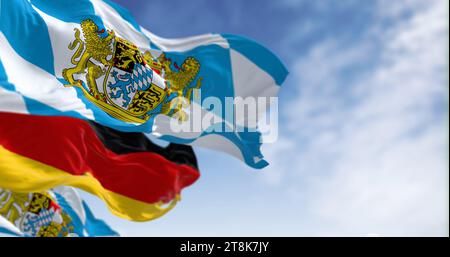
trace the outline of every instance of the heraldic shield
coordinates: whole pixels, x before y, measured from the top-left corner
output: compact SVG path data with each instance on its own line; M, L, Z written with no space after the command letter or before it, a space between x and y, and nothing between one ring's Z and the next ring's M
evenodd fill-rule
M70 62L75 66L63 70L63 77L69 83L65 86L75 86L81 89L86 98L114 118L128 122L139 123L144 123L153 115L152 111L163 102L167 94L167 86L163 79L159 78L146 62L143 55L133 43L116 36L113 31L99 31L98 26L91 20L86 20L81 23L82 36L79 29L75 28L75 40L69 44L69 50L75 50Z

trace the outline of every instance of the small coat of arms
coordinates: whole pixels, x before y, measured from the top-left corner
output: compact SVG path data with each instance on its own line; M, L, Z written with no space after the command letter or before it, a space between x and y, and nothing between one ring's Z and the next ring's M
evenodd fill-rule
M66 236L70 235L75 236L72 218L64 211L50 194L46 192L42 193L22 193L12 192L8 190L0 189L0 215L7 219L26 235L28 236L49 237Z
M114 31L100 29L94 21L88 19L81 22L81 30L75 27L75 40L68 45L69 50L74 51L70 61L73 66L63 70L62 75L67 82L66 86L74 86L80 88L86 98L111 116L119 120L141 124L147 121L151 116L159 113L171 116L177 115L180 120L185 120L182 109L182 103L175 101L173 97L167 97L173 94L184 97L190 102L192 90L201 87L201 78L196 78L200 69L200 64L195 58L191 57L186 58L181 66L171 64L171 60L163 53L155 59L147 50L144 54L131 42L115 35Z

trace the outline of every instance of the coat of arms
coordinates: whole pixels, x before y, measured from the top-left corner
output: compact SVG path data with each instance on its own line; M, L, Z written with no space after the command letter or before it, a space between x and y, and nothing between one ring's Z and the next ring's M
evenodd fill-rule
M74 236L74 228L72 220L68 214L64 211L62 209L49 193L19 193L6 190L0 189L0 215L7 219L26 235L29 236L48 237L67 236L69 235Z
M69 44L68 48L74 52L70 62L75 66L63 70L63 77L68 82L67 86L75 86L81 89L87 99L116 119L140 124L146 122L151 116L159 113L171 116L177 115L179 119L186 120L182 112L182 104L168 96L172 94L185 97L190 102L192 90L201 86L201 77L194 83L200 68L199 62L192 57L188 57L181 66L172 67L169 59L163 53L155 59L148 51L143 54L133 43L115 35L114 31L99 30L96 23L88 19L81 22L81 29L75 28L75 40Z

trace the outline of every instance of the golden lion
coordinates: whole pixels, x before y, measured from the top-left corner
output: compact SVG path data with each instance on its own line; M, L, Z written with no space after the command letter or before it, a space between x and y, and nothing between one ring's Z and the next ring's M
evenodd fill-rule
M92 59L106 66L111 65L111 60L107 60L107 57L112 54L112 42L115 37L114 31L108 31L108 36L104 38L99 36L98 26L91 20L90 19L82 21L81 26L85 42L80 38L80 30L75 28L75 40L68 46L70 50L74 50L78 46L77 50L71 59L71 63L76 66L70 68L64 69L62 74L69 84L65 86L81 86L81 81L74 78L74 74L86 74L86 78L90 91L95 98L100 100L104 100L104 96L99 93L94 81L105 73L105 69L95 64Z
M189 106L191 102L192 91L201 87L202 78L200 77L194 86L189 87L190 83L196 78L200 70L200 63L194 57L187 57L183 62L177 71L172 70L171 65L172 65L172 61L166 57L164 53L163 53L155 60L150 52L146 52L144 56L147 63L153 68L161 72L164 71L164 79L169 82L168 94L176 93L179 96L164 104L161 110L161 114L172 116L177 116L180 121L187 121L187 114L182 109Z

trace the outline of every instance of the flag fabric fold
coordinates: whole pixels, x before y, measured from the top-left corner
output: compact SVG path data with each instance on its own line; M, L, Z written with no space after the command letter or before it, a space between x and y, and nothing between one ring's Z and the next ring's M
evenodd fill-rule
M2 216L0 216L0 237L20 237L24 236L22 232L9 221L5 218Z
M78 193L73 187L61 186L50 190L63 212L70 216L73 229L73 234L77 236L104 237L119 236L119 233L111 228L106 222L96 217L92 212L88 204L83 200L81 198Z
M258 120L245 113L239 105L232 105L231 116L226 115L224 108L210 108L195 100L196 91L201 93L201 99L214 97L225 106L226 98L249 97L271 97L276 95L288 72L279 59L266 48L247 38L226 34L209 34L181 39L165 39L157 36L140 26L127 11L111 1L93 0L9 0L0 2L0 111L35 115L56 116L67 116L93 121L120 131L152 133L162 139L176 143L198 145L226 152L244 161L251 167L262 168L267 165L260 150L261 134L257 129ZM191 128L185 131L177 131L171 127L175 119L186 125L194 119L187 106L199 107L201 120L214 117L197 129Z
M128 140L124 139L119 131L101 130L102 125L96 125L97 129L84 120L68 117L42 116L0 112L0 162L0 187L17 192L42 192L62 185L80 188L97 196L105 202L112 213L120 217L137 221L144 221L154 219L163 215L173 208L179 199L181 190L195 182L199 176L195 156L190 148L184 151L172 151L176 146L169 148L157 148L146 138L139 138L143 133L129 135ZM140 143L143 145L138 150L135 145ZM133 135L136 141L130 140Z

